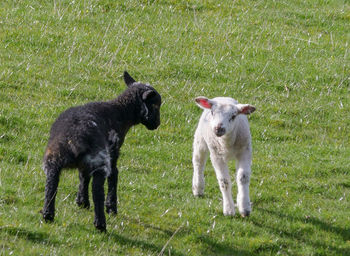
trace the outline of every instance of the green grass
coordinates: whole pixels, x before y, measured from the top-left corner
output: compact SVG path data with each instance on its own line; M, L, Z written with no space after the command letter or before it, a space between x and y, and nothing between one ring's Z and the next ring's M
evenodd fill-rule
M256 1L172 0L165 1L67 0L57 1L2 0L0 7L0 255L159 255L233 255L350 255L350 134L350 51L350 2L345 0ZM63 171L57 197L57 210L55 222L50 224L43 223L39 212L43 205L45 176L41 168L41 162L50 126L59 113L68 107L92 101L112 99L125 88L120 75L127 69L137 80L150 83L163 95L162 124L156 132L137 125L127 136L118 165L120 172L118 215L107 217L108 232L102 235L93 228L93 210L79 209L74 202L78 184L78 172ZM251 197L254 211L248 219L223 217L220 192L212 166L207 163L205 198L193 198L191 190L192 168L191 163L192 139L201 110L194 105L193 98L200 95L209 97L228 96L256 106L257 110L250 118L253 146L253 172L251 180ZM230 163L233 178L234 163Z

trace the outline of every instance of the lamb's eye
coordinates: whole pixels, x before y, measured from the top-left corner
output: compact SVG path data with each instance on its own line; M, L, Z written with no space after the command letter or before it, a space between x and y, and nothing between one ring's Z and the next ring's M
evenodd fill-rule
M232 116L230 120L231 121L233 121L235 119L236 115L232 115Z

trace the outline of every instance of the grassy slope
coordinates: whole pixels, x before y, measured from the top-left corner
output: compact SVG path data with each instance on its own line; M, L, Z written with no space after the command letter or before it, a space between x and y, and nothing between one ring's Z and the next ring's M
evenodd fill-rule
M180 227L164 251L173 255L246 254L341 255L350 251L349 182L350 159L349 112L350 62L349 46L350 36L350 4L345 1L219 1L126 1L101 0L97 1L4 1L0 3L0 255L53 254L105 255L109 253L134 254L158 254L175 231ZM154 133L141 126L135 127L127 136L120 161L119 214L108 218L108 234L100 234L93 229L93 211L79 210L74 202L78 179L77 172L63 172L57 199L57 217L53 224L42 223L39 213L43 203L45 175L41 170L41 159L50 126L57 115L67 107L95 100L110 99L124 89L120 76L125 68L140 81L150 82L163 95L162 126ZM198 199L191 196L191 146L193 133L201 111L192 102L197 95L212 97L224 95L255 105L258 109L250 118L254 149L253 172L251 183L252 216L247 219L223 217L220 194L213 169L208 162L206 174L206 197Z

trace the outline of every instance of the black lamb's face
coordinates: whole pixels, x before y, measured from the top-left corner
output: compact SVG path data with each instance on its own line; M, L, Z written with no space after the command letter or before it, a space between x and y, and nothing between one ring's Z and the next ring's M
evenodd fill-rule
M160 124L160 113L161 101L161 97L157 91L151 87L147 91L143 92L142 97L143 104L141 112L141 123L146 126L148 130L153 130L157 129Z
M140 111L139 115L140 115L139 119L142 124L146 126L148 130L153 130L157 129L160 124L160 115L161 97L159 93L152 87L148 85L138 82L133 78L125 70L123 77L126 84L128 87L138 92L135 94L139 95L140 103Z

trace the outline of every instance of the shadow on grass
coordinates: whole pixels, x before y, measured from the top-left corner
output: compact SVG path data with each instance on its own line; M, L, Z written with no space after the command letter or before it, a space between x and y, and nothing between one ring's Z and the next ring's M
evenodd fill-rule
M298 222L303 223L309 223L315 226L324 231L335 234L342 237L343 241L345 242L350 240L350 229L346 228L337 227L329 224L313 217L303 218L305 217L297 217L274 211L256 207L255 209L262 212L278 217L282 221L286 220L294 223ZM280 227L274 227L268 226L258 222L256 219L252 221L253 224L262 228L269 229L273 231L273 233L283 237L287 237L292 239L300 241L306 244L309 244L315 247L321 248L325 250L331 250L336 253L340 255L345 255L348 253L348 249L345 248L343 249L333 246L328 243L324 242L324 243L314 241L311 236L309 240L304 238L300 235L290 232L283 229L283 225L280 225ZM309 236L313 234L311 234L304 234Z
M177 236L181 236L181 233L186 232L184 227L179 228L179 230L173 229L169 229L162 228L158 226L144 222L139 219L124 215L118 217L128 222L141 226L146 229L152 230L165 238L164 244L158 244L148 241L133 237L132 238L124 236L122 232L120 233L116 230L107 231L107 235L112 239L114 239L116 244L130 248L139 248L152 253L150 254L158 255L162 250L165 246L164 254L168 255L168 251L172 244L172 240L176 240ZM185 256L186 255L178 250L177 251L174 247L170 249L171 255ZM170 243L166 245L167 241ZM178 233L174 233L178 231Z
M251 252L234 248L232 245L219 242L213 240L210 236L204 235L200 235L195 238L197 242L202 244L201 253L203 255L251 255ZM178 231L175 235L173 234L177 231L174 230L161 228L154 225L145 223L131 217L123 217L133 223L143 226L144 228L151 229L164 233L169 240L174 235L174 239L175 240L179 237L192 233L191 229L190 229L185 226L181 226ZM142 241L138 240L131 240L130 238L126 238L118 234L111 234L115 237L116 241L124 245L131 246L136 246L150 251L159 253L163 248L164 245L160 246L152 245L147 242ZM171 255L187 255L187 251L185 254L181 252L175 251L174 247L170 251ZM171 245L171 240L169 244L165 249L164 254L168 254L168 249Z
M163 245L156 245L146 241L135 239L128 238L124 236L117 234L113 232L109 234L110 237L114 239L116 243L122 245L127 246L131 248L134 247L141 248L148 251L155 253L157 255L162 251L163 247ZM182 256L186 255L172 248L171 251L171 255L174 255ZM164 250L168 253L168 247Z
M344 187L345 188L350 188L350 182L342 182L340 183L339 184L339 185Z
M198 237L199 242L206 244L206 250L202 248L202 255L238 255L243 256L248 255L252 255L252 252L244 250L236 249L234 248L230 245L222 243L217 243L219 242L214 241L207 236L202 236Z
M161 232L169 236L170 238L174 232L174 231L167 229L161 228L154 225L145 223L139 220L131 217L125 216L124 215L124 219L125 219L133 223L143 226L144 228L156 230Z
M59 244L59 242L51 239L49 239L49 234L43 232L37 231L30 231L23 228L15 227L3 226L5 227L0 227L0 233L4 233L8 235L8 236L12 236L27 240L34 243L38 243L43 244L41 243L54 244Z

